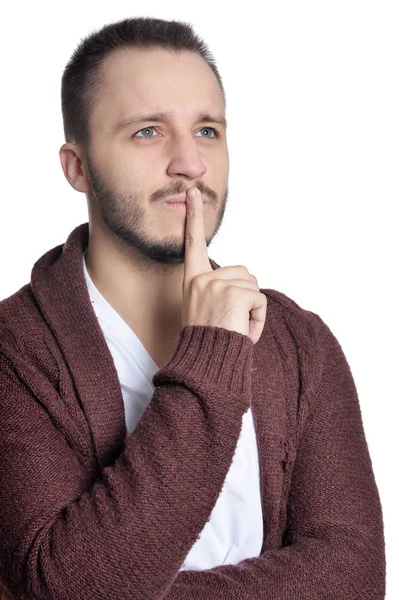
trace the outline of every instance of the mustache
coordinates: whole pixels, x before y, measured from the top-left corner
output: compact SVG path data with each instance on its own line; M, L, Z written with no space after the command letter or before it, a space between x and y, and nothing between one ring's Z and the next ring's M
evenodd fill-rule
M170 186L162 188L155 192L150 197L150 201L157 202L172 196L185 193L191 187L196 187L202 194L206 194L210 199L216 203L218 202L218 194L213 190L200 181L199 181L194 184L188 185L182 180L176 181ZM105 194L110 193L94 166L89 156L87 156L87 163L89 178L92 190L92 194L96 197L95 190Z
M183 181L177 181L171 186L167 188L163 188L151 195L151 199L153 202L162 200L171 196L185 193L190 187L196 187L203 194L205 194L213 200L216 201L218 197L216 193L210 188L201 182L197 182L194 186L187 186Z

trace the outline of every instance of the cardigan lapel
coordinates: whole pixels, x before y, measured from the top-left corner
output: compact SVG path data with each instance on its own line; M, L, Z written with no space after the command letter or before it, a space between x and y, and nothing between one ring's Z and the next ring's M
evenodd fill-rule
M123 399L118 376L112 357L92 306L84 277L82 256L88 245L89 235L88 223L84 223L73 230L65 243L50 250L39 259L33 267L31 277L31 288L45 320L55 337L66 361L91 430L96 458L99 470L112 463L122 450L127 431L126 426ZM210 259L211 266L214 270L220 266Z
M88 222L74 229L65 244L55 247L40 258L32 269L31 286L44 318L55 337L68 366L92 433L94 448L99 470L110 463L121 450L126 433L123 400L115 366L91 303L84 277L82 255L88 244Z

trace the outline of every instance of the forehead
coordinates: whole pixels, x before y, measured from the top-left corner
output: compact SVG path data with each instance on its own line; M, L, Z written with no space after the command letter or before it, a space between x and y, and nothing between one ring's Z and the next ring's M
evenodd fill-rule
M109 124L117 119L126 117L137 111L159 111L172 112L183 117L200 112L216 112L223 114L225 110L221 89L214 73L202 57L194 52L184 51L174 52L161 49L136 48L119 50L111 54L104 61L99 72L100 85L95 97L95 102L91 116L92 123Z

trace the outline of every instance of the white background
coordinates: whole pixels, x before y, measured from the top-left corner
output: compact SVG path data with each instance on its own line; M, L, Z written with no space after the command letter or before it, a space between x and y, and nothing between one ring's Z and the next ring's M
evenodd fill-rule
M64 66L81 37L107 23L131 16L149 16L190 21L208 44L217 61L227 92L228 137L231 163L229 204L222 228L209 249L209 255L222 266L244 264L257 276L260 287L279 289L307 309L319 314L337 336L349 361L357 385L367 439L383 507L387 554L387 600L399 599L397 497L393 492L398 483L398 350L398 222L397 217L399 182L399 2L339 0L332 2L288 0L230 5L208 1L89 2L70 0L66 2L3 2L0 9L1 127L0 300L29 282L32 265L45 251L65 241L72 228L87 220L86 199L66 184L57 153L63 141L60 101L60 80Z

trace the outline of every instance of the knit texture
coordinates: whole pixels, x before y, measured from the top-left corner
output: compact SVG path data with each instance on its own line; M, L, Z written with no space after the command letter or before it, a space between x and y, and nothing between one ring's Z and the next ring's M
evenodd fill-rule
M385 597L385 551L382 511L362 422L361 411L352 374L339 343L321 318L275 290L262 289L268 300L266 323L260 340L254 345L247 336L220 327L186 326L181 329L173 358L153 376L154 394L135 430L127 435L122 396L116 369L89 299L82 268L82 255L88 244L88 223L76 227L65 243L49 251L34 264L30 283L0 303L0 580L13 599L46 600L379 600ZM209 519L231 465L241 429L242 416L251 406L253 412L260 462L264 542L260 556L202 571L178 571ZM220 266L211 260L213 270Z

